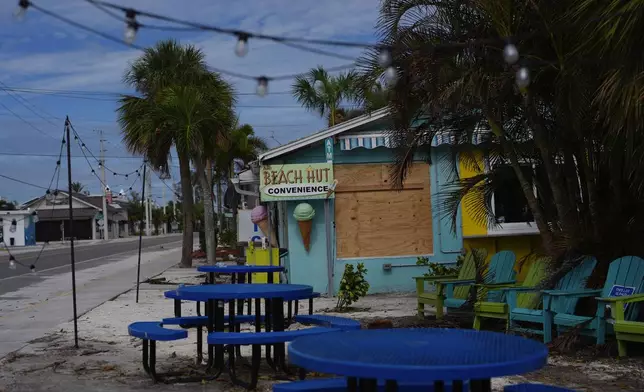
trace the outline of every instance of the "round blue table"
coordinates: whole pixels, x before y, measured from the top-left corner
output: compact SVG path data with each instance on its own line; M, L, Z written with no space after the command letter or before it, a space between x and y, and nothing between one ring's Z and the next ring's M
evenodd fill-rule
M546 364L548 353L546 346L534 340L493 332L453 329L393 329L380 330L339 331L295 340L288 348L290 362L310 371L347 376L350 391L356 386L359 378L368 391L376 387L376 380L386 380L389 390L394 391L398 382L413 383L434 383L435 390L442 390L445 381L452 381L453 388L470 379L470 391L490 391L490 378L521 374L539 369Z
M261 332L261 300L264 299L265 303L264 328L266 332L275 331L281 331L285 330L284 311L284 301L294 300L311 297L313 293L313 287L305 285L281 284L214 284L210 285L182 286L177 289L174 297L183 300L206 302L206 313L208 317L208 332L222 332L224 328L224 302L228 301L229 307L229 325L235 325L235 301L253 299L255 300L256 332ZM223 370L224 364L224 345L208 345L208 368L216 367ZM283 364L285 356L284 344L275 344L275 360ZM266 355L270 365L274 368L274 363L271 357L271 345L266 345ZM230 360L234 364L234 351L229 351ZM238 327L234 327L233 330L239 332ZM253 356L257 356L254 351Z
M245 265L226 265L222 266L212 265L204 265L197 268L198 272L205 272L209 274L209 281L212 285L215 283L214 278L214 274L231 274L231 283L246 283L244 282L252 283L252 273L267 273L267 283L273 283L273 273L285 271L285 268L281 266L267 266Z
M313 287L305 285L283 284L217 284L213 285L200 285L179 287L176 291L179 298L183 300L187 300L204 302L210 300L217 300L221 301L251 299L268 299L279 298L284 300L304 298L313 294Z

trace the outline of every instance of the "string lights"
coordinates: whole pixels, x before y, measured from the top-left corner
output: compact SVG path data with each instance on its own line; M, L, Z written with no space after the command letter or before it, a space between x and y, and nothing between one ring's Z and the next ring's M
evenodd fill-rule
M106 166L95 156L82 140L80 136L75 129L70 120L69 125L74 135L74 140L76 140L78 144L81 148L81 152L90 169L92 174L96 177L101 185L101 189L106 192L110 191L109 185L105 183L97 173L89 159L88 155L94 159L97 163L99 168L104 167L105 170L112 172L113 176L121 176L125 178L125 179L129 179L129 176L135 174L137 175L134 181L128 188L129 191L131 191L133 187L139 179L140 175L140 171L143 165L136 169L130 172L126 173L119 173L111 170Z
M518 50L515 45L511 43L507 43L503 50L503 58L506 63L511 66L515 65L520 59L520 54ZM528 87L530 83L530 73L527 67L521 66L516 70L515 77L515 82L518 88L522 90Z

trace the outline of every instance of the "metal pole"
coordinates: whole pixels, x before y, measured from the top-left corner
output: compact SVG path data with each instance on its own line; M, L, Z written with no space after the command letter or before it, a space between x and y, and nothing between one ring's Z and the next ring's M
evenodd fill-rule
M136 295L136 303L138 303L139 299L140 272L141 262L142 237L143 231L143 227L142 220L140 220L139 225L139 238L138 255L137 272ZM144 163L143 168L143 181L141 201L143 205L145 199L146 175L146 166Z
M332 297L334 293L334 265L332 252L331 231L331 212L329 198L325 199L324 200L325 226L326 248L327 265L328 285L328 289L327 291L329 296Z
M103 195L102 200L103 222L103 239L108 241L109 237L109 221L107 211L107 189L105 170L105 159L104 155L105 151L104 146L103 131L99 129L100 143L100 153L101 171L102 181Z
M146 200L146 206L145 204L146 212L146 236L150 236L151 234L150 228L151 212L151 206L150 199L151 191L150 178L148 178L147 183L146 185L145 180L144 178L144 185L148 186L148 197L144 200Z
M72 177L71 156L71 147L70 130L69 119L67 116L65 122L67 145L66 149L67 151L68 187L68 201L70 241L71 270L72 278L73 309L74 327L74 334L75 348L79 348L78 339L77 310L76 281L75 268L74 236L73 225Z
M166 234L166 229L165 216L166 212L165 199L165 185L162 190L162 197L163 219L162 234Z

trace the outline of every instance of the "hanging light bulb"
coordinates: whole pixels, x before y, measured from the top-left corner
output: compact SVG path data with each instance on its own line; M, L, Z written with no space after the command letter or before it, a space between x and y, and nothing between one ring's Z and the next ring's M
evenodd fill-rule
M114 173L113 171L113 175L116 176L119 174L115 172Z
M28 0L21 0L18 2L18 6L14 12L14 16L17 21L21 21L24 20L25 15L30 4Z
M237 33L238 40L235 47L235 54L239 57L243 57L248 53L249 49L248 41L249 37L248 34L242 33Z
M46 200L51 201L53 198L52 192L48 189L47 188L45 195Z
M56 163L57 167L58 166L62 163L61 162L59 159Z
M98 167L101 168L102 166L102 162L99 161L98 163Z
M92 174L95 174L95 170L93 168L91 171Z
M389 67L392 63L392 59L390 50L385 47L380 49L379 55L378 57L378 61L381 67L385 68Z
M11 224L9 230L9 231L13 233L16 232L17 228L17 223L16 219L12 219Z
M124 35L124 39L127 44L132 44L136 38L136 36L139 26L138 22L136 20L136 12L130 9L126 11L126 25Z
M86 147L85 143L82 143L81 146L81 148L85 148Z
M528 87L530 83L530 75L529 70L525 67L521 67L516 73L516 82L517 86L521 89L524 89Z
M128 179L128 174L126 174L125 177L125 179Z
M258 83L257 87L256 92L258 96L263 97L268 93L268 78L263 76L257 79Z
M9 260L9 268L13 270L17 269L16 268L16 264L15 257L12 255L10 255Z
M504 47L503 52L503 57L506 63L510 65L512 65L516 63L519 59L519 54L518 50L515 45L509 43Z
M74 137L75 142L76 141L78 140L78 136L76 134Z
M31 273L35 274L36 272L36 268L34 264L32 264L31 266L30 264L30 269Z
M384 76L386 82L388 86L392 86L395 85L398 78L398 75L396 69L392 66L390 66L386 68Z
M31 215L32 215L32 219L33 223L37 223L39 220L39 215L38 217L37 211L33 211Z

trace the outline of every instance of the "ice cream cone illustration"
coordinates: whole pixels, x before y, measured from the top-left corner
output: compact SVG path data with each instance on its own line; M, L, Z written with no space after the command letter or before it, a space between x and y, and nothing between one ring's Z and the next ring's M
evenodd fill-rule
M311 205L307 203L300 203L295 207L293 215L298 224L304 246L306 251L308 252L310 248L312 225L312 220L315 215L315 211Z
M265 236L270 238L270 242L272 247L278 247L275 233L271 230L269 230L269 226L268 213L266 207L260 205L254 208L251 212L251 219L252 223L256 224L260 229Z

